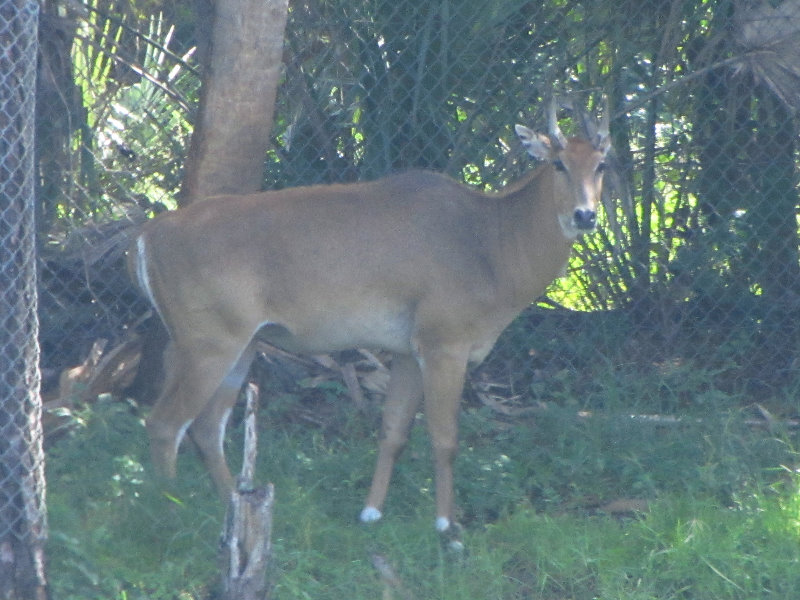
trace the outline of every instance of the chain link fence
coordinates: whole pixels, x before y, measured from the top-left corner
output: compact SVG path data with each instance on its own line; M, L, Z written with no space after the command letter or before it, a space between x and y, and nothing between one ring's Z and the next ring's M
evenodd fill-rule
M798 114L800 99L800 1L715 0L594 2L502 0L312 0L291 3L284 58L285 75L277 101L273 142L266 161L264 188L365 179L412 167L438 170L485 190L501 189L530 166L513 134L514 122L543 127L543 99L555 92L592 111L604 91L611 99L614 158L600 230L577 244L567 275L505 332L490 358L472 373L471 398L512 408L542 401L602 407L614 399L642 410L674 413L721 397L791 415L800 385L800 271L798 227ZM148 309L131 289L120 265L129 225L175 205L195 107L209 18L192 3L91 0L84 4L54 0L43 4L36 132L43 367L49 389L65 369L84 362L100 339L117 349L129 341L132 325Z
M43 547L47 534L44 492L44 462L39 389L39 358L35 268L35 251L33 154L34 116L38 4L29 0L3 0L0 4L0 38L3 48L0 58L0 556L0 594L4 598L44 598L45 580Z

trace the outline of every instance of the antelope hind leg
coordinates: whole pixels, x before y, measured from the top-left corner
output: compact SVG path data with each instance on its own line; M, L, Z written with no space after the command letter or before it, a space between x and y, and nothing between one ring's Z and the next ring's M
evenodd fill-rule
M189 427L189 435L197 447L218 491L224 502L228 501L234 482L226 462L224 451L224 443L226 427L233 407L237 400L255 354L255 345L250 342L225 375L221 383L211 399Z
M179 394L180 382L178 374L180 370L179 360L173 342L170 341L164 351L164 364L165 376L162 390L154 406L146 420L146 426L149 439L151 458L155 471L159 477L173 479L176 475L177 451L184 435L193 417L191 413L183 414L173 409L173 399Z
M171 341L165 354L166 376L164 390L146 420L153 462L158 474L173 479L176 475L177 452L186 432L199 416L206 412L195 430L195 440L201 439L199 433L210 426L218 416L224 416L227 407L223 404L212 404L211 400L245 344L231 344L213 347L199 344L185 344L190 350L184 350ZM222 469L212 473L220 493L227 494L226 486L230 490L231 477L224 460L221 445L216 443L218 436L213 436L214 450L205 439L201 447L204 457L210 452L212 465L222 465Z

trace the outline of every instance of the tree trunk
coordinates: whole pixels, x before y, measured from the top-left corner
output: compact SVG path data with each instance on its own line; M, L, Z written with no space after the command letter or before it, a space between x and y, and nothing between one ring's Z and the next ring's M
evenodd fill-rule
M67 201L67 181L70 176L70 145L75 124L81 121L79 100L80 96L75 87L71 51L77 21L58 16L58 4L52 0L43 1L39 25L39 57L36 96L36 120L35 141L37 173L37 224L39 231L49 232L56 217L59 204Z
M265 157L271 133L275 99L281 70L283 39L289 0L216 0L210 59L205 72L198 116L187 160L180 201L182 205L217 194L254 192L261 189Z

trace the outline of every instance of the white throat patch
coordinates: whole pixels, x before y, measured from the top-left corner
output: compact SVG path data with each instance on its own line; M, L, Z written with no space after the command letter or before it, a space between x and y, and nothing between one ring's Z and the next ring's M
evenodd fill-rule
M571 216L567 217L562 215L558 215L559 224L561 228L563 235L569 240L574 240L583 232L574 226L573 222L573 218Z

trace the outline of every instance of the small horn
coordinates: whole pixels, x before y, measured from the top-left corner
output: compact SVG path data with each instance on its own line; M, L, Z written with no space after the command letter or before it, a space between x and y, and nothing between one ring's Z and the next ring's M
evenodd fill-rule
M558 124L557 115L557 103L555 97L552 95L549 101L547 110L548 134L554 145L558 146L558 149L562 149L566 147L567 141Z
M579 124L580 130L585 138L593 142L598 139L598 124L597 119L584 108L577 108L573 107L573 119L577 120Z
M599 145L602 145L604 141L608 139L610 135L609 125L610 117L609 99L607 94L602 94L602 115L597 129L596 140Z

